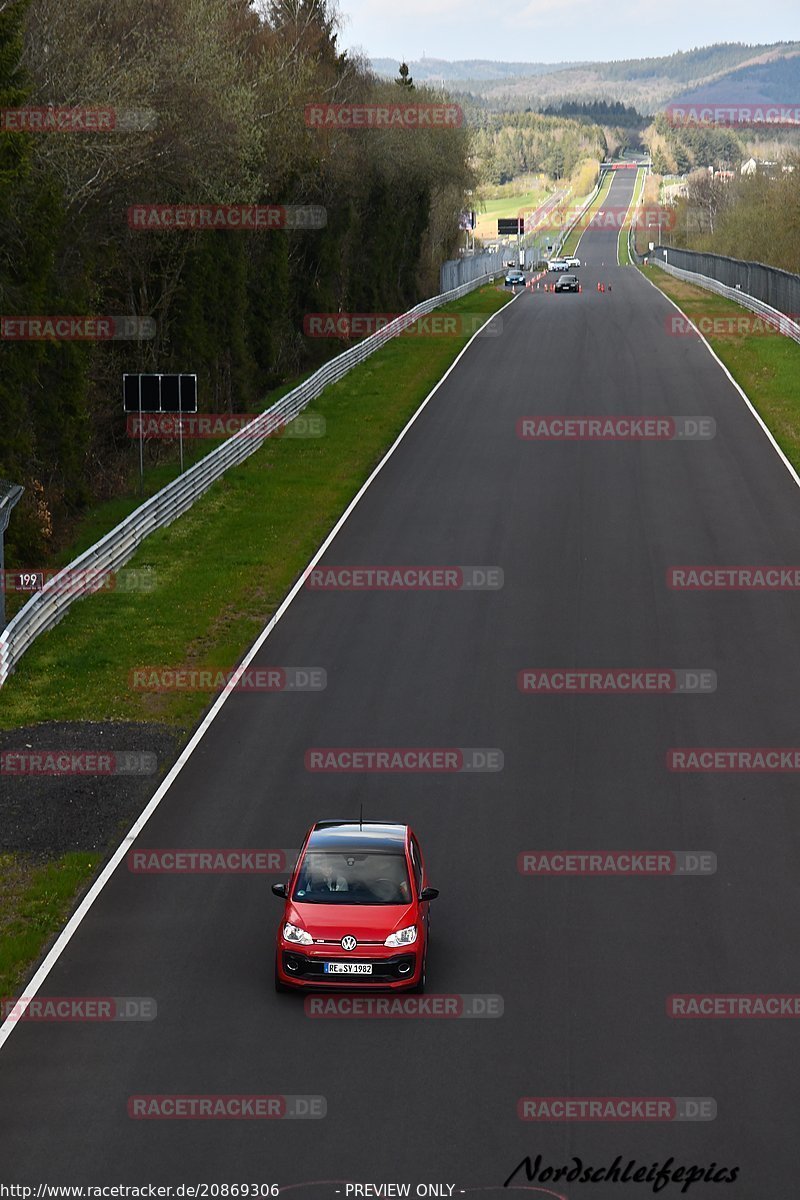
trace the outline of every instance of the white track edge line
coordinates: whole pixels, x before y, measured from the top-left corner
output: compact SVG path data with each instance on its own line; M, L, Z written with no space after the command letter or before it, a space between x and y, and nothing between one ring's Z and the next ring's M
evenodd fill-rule
M741 397L780 458L796 485L800 488L800 477L797 472L780 447L772 433L744 390L695 324L673 299L664 292L645 274L639 269L638 274L644 278L657 292L675 308L697 333L700 340L717 363Z
M505 305L494 313L473 335L408 421L349 504L241 662L230 682L209 711L158 789L79 904L59 935L14 1008L14 1015L7 1017L0 1027L0 1050L23 1018L29 1002L36 995L96 900L155 811L214 720L243 672L264 643L303 586L307 576L329 547L367 490L379 474L413 425L473 343L493 320L509 306ZM526 292L524 288L509 304Z
M583 237L591 226L587 225L582 231L574 250L573 254L577 257L577 253ZM597 198L584 208L583 212L580 215L582 216L589 211L589 210L599 199L599 193ZM609 186L603 201L605 204L605 200L610 192L613 185L613 179ZM613 174L610 171L609 174Z

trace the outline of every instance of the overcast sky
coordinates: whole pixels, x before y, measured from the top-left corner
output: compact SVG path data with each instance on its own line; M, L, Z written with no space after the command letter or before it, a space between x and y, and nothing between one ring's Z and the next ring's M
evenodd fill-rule
M661 0L652 3L630 0L501 0L498 4L480 0L338 0L345 20L341 39L346 47L363 49L369 57L418 59L423 56L448 59L483 59L548 62L648 57L723 41L758 43L800 40L800 5L797 0L770 0L766 3L738 0Z

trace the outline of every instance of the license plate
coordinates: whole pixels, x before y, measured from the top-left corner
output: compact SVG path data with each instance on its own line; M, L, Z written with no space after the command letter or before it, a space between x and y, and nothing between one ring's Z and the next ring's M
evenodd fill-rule
M373 963L348 963L326 962L324 966L324 972L331 974L362 975L368 975L373 973Z

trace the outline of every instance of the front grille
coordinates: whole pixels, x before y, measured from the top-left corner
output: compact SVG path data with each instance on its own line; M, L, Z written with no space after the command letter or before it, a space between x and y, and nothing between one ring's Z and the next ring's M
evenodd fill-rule
M415 955L402 955L387 959L372 960L366 959L357 960L331 956L326 959L308 957L294 952L283 951L283 968L287 976L314 983L358 985L385 982L394 982L413 977L416 960ZM373 972L368 975L331 975L324 972L324 962L352 962L355 961L373 961Z
M341 938L326 939L324 938L318 938L313 940L315 945L329 945L336 946L341 948ZM358 939L358 946L369 945L378 946L382 946L386 943L382 940L368 940Z

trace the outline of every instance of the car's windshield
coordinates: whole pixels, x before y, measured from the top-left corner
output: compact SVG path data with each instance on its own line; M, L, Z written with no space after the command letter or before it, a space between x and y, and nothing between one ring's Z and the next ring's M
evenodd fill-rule
M412 898L406 861L404 854L356 850L344 851L309 851L303 861L292 896L295 902L334 904L408 904Z

